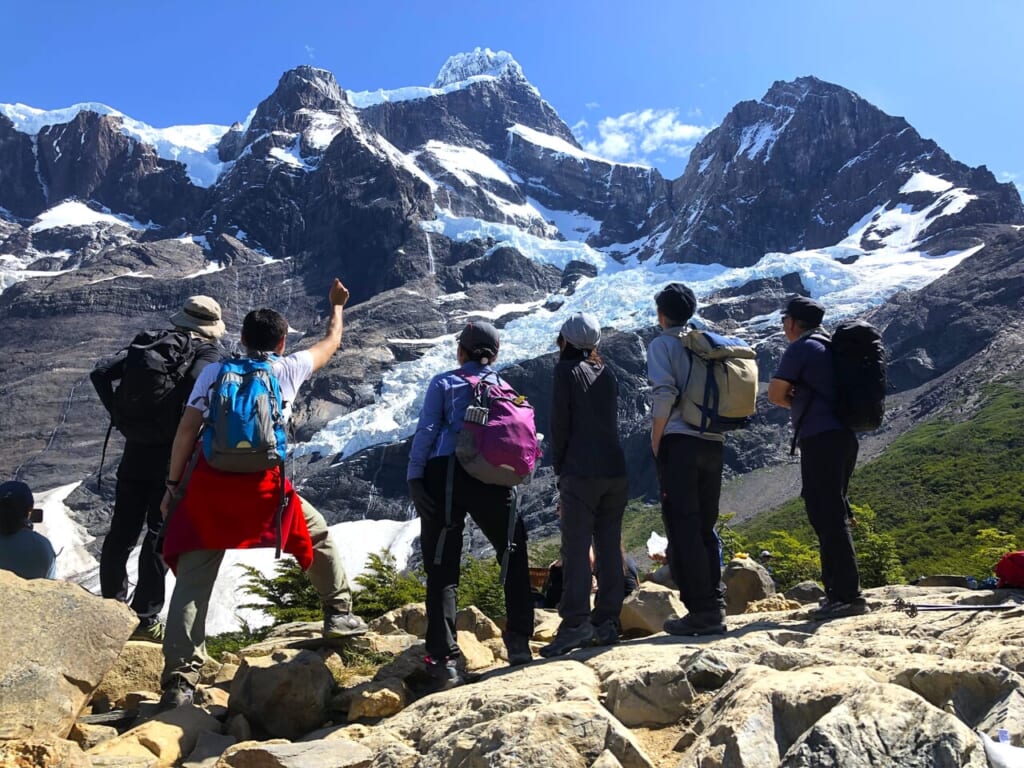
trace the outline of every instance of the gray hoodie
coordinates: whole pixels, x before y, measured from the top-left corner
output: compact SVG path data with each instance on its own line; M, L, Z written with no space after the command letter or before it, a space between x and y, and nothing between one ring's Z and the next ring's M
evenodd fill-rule
M647 362L653 418L669 417L664 434L683 434L724 443L724 435L710 432L700 433L699 429L684 421L676 404L681 393L685 388L690 373L690 358L688 352L678 337L687 330L685 326L677 326L666 329L652 340L647 351Z

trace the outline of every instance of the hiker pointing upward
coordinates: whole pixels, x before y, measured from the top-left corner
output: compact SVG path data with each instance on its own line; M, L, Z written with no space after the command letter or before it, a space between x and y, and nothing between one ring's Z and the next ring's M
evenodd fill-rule
M169 608L164 646L163 707L191 703L205 654L205 620L213 586L226 549L274 546L295 556L318 592L324 612L324 636L331 637L365 633L367 625L351 612L351 594L344 568L323 516L296 493L284 475L284 426L299 388L316 371L325 365L342 343L343 309L350 292L335 278L329 292L331 312L325 337L309 348L283 357L289 325L283 316L271 309L253 310L244 319L241 340L248 356L207 367L194 386L175 438L162 508L168 519L163 554L177 578ZM203 446L197 448L197 437L205 421Z

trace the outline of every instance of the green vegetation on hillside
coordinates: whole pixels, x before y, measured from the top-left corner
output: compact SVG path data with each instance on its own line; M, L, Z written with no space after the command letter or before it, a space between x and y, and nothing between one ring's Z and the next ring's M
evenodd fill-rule
M967 421L940 420L921 425L897 439L882 456L858 468L850 485L850 502L861 509L856 516L865 523L865 510L871 510L871 535L891 539L895 557L907 579L926 574L949 573L988 577L1001 553L1024 546L1024 392L1017 386L1003 384L987 387L981 408ZM777 530L808 546L817 544L800 500L796 499L739 527L741 535L753 542L766 542ZM880 573L892 567L865 559L864 542L857 542L862 567ZM865 543L888 548L888 542L875 539ZM870 553L884 560L891 555Z

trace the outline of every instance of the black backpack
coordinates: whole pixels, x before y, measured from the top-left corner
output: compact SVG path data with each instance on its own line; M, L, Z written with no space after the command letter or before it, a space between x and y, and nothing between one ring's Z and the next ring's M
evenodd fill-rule
M830 344L833 360L836 391L836 415L843 425L856 432L873 431L881 426L884 414L884 403L888 386L886 371L886 354L880 332L866 321L852 320L841 323L833 332Z
M189 394L189 383L185 380L197 354L199 344L186 332L175 330L161 330L140 332L127 348L122 377L114 393L111 414L113 424L127 440L147 444L161 444L173 442L185 402Z

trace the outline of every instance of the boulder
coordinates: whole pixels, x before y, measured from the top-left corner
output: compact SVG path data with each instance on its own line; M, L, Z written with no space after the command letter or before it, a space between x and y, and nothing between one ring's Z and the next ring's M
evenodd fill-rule
M726 589L726 608L729 615L742 614L751 602L762 600L776 593L774 582L766 569L759 563L749 557L738 557L732 559L723 570L722 579Z
M348 720L353 721L365 718L377 718L391 716L402 710L407 704L409 697L409 692L402 680L394 678L370 682L355 687L346 697L348 702L347 715Z
M678 586L672 577L670 568L667 564L663 564L653 571L648 579L650 581L673 590L677 590Z
M129 641L125 645L112 668L106 673L94 692L92 698L93 706L102 709L117 709L125 706L128 694L138 691L161 691L161 677L163 666L162 646L151 642Z
M942 574L919 577L912 582L913 586L924 587L958 587L964 589L973 589L976 585L976 581L974 578L960 575Z
M334 684L333 676L319 655L309 650L282 650L271 655L244 659L231 685L230 712L244 714L253 728L274 737L293 739L318 727L327 719L329 702Z
M182 764L182 768L213 768L223 753L237 742L233 736L226 734L213 733L207 731L201 733L195 747Z
M421 638L425 637L427 624L425 603L417 603L408 605L392 610L373 620L369 624L370 631L380 634L389 634L397 632L404 632Z
M415 635L396 630L394 633L382 634L371 632L349 639L348 643L352 648L373 653L383 653L397 656L410 647L417 643L418 639Z
M100 743L88 751L90 758L103 757L155 758L156 764L162 768L177 763L194 750L201 734L205 731L219 733L222 727L219 721L199 707L187 705L156 714L154 718L134 727L117 737Z
M216 768L319 768L326 766L333 768L370 768L374 763L374 756L370 749L353 741L341 739L296 743L251 743L239 745L226 753L216 764Z
M9 766L15 768L91 768L89 759L78 745L71 741L56 739L15 739L7 741L0 741L0 766Z
M645 582L640 585L639 590L625 599L620 614L621 629L623 633L636 632L646 634L653 634L661 632L666 619L684 615L686 610L674 591L670 588L649 582Z
M803 581L788 589L783 595L788 599L795 600L803 604L812 603L816 603L825 595L824 590L816 581Z
M654 768L652 761L647 757L632 733L613 717L595 699L585 699L535 705L522 710L504 711L494 717L463 728L455 729L423 750L423 765L512 765L535 766L590 766L608 751L623 768Z
M798 610L802 607L802 603L796 600L792 600L781 595L776 594L765 598L748 603L744 612L747 613L765 613Z
M676 747L683 753L678 765L776 766L781 765L841 765L848 768L888 765L905 767L966 766L985 768L987 762L976 734L954 716L943 712L901 686L881 682L864 669L837 665L782 672L752 665L741 670L701 714Z
M68 738L80 746L83 750L87 750L104 741L118 736L118 730L112 726L99 724L92 724L80 722L76 722L71 731Z
M461 633L465 632L473 634L477 640L482 641L502 637L502 632L495 622L474 605L458 611L456 615L456 630Z
M10 572L0 570L0 628L0 639L0 739L65 739L97 685L114 664L126 641L139 622L136 615L123 603L94 596L76 584L44 579L24 580Z
M485 645L472 633L468 631L457 631L457 641L466 669L472 671L476 671L495 666L495 657L491 650Z

